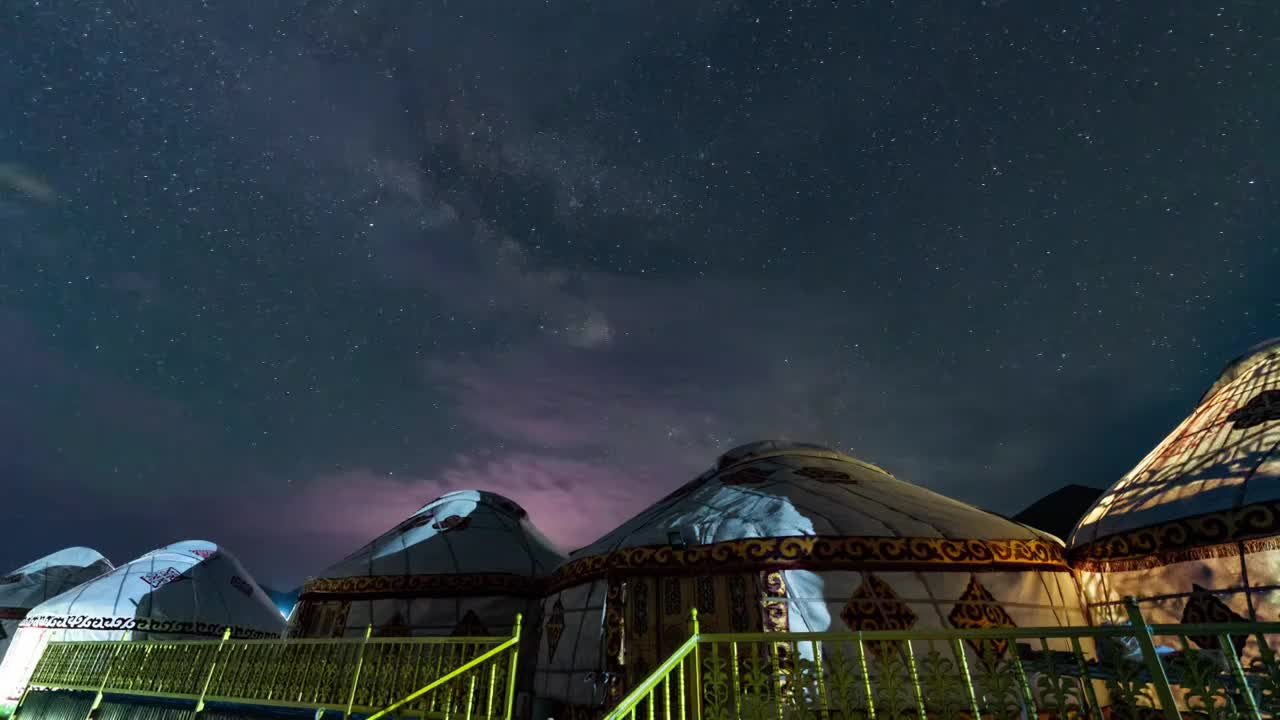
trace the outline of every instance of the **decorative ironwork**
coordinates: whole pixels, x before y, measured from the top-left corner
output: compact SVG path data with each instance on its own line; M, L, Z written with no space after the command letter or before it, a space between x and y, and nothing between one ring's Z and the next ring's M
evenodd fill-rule
M181 702L193 702L198 711L206 702L302 709L343 709L377 718L394 709L398 714L425 717L439 714L488 719L511 718L520 623L518 616L513 637L450 637L330 640L240 640L169 642L98 641L92 642L52 642L47 645L29 681L27 698L42 691L67 690Z
M1024 718L1063 720L1141 719L1256 720L1275 717L1280 709L1280 663L1265 642L1260 658L1246 667L1210 651L1193 649L1187 641L1171 660L1156 651L1154 638L1185 633L1217 637L1225 634L1261 637L1280 633L1280 623L1233 625L1149 626L1132 604L1129 626L903 630L858 632L702 634L695 614L691 638L609 710L603 720L946 720L1017 720ZM1084 648L1119 640L1136 642L1141 656L1120 652L1098 656ZM791 673L779 673L785 646L796 659ZM998 639L1010 650L998 658L990 649L981 657L973 648L992 648ZM898 647L898 652L874 652L876 645Z

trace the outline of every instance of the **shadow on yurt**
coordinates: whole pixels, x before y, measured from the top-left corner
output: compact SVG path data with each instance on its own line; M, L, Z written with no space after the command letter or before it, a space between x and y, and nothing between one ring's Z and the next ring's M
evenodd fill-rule
M224 549L205 541L183 541L158 549L35 606L21 623L0 669L0 688L10 703L24 699L18 714L23 717L86 717L94 697L56 692L33 692L22 698L26 685L45 647L52 641L121 641L216 639L229 629L235 638L280 638L286 625L278 610L236 558ZM45 708L61 708L51 714Z
M549 580L534 688L547 703L545 717L595 717L644 679L690 637L690 610L697 609L702 633L1086 626L1084 605L1059 539L904 481L875 466L819 445L765 440L723 454L714 467L588 547L578 551ZM786 672L787 656L768 673Z
M480 637L510 635L516 614L524 615L522 653L536 647L538 625L536 616L545 579L565 558L531 522L524 508L498 494L473 490L450 493L430 502L395 527L344 560L306 582L290 620L292 637L361 637L370 626L375 636L392 637L445 635ZM525 678L531 671L531 657L520 660Z
M1259 345L1228 365L1186 419L1134 468L1112 485L1083 517L1071 536L1071 556L1096 623L1123 622L1123 598L1136 597L1145 617L1158 624L1239 622L1245 620L1268 622L1280 620L1280 428L1280 338ZM1238 655L1256 655L1256 638L1233 638ZM1196 645L1220 650L1218 638L1190 638Z

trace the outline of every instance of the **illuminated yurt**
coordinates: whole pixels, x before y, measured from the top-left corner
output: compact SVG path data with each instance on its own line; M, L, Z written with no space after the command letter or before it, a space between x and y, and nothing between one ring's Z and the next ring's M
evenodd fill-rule
M229 627L234 638L268 638L281 636L286 624L280 613L238 560L225 549L207 541L185 541L162 547L35 606L20 623L9 651L0 666L0 701L16 703L47 642L58 640L171 640L217 638Z
M305 583L291 618L291 634L302 637L359 637L369 625L378 636L416 636L439 635L491 636L509 634L515 615L536 610L542 581L565 557L532 525L525 510L506 497L483 491L458 491L435 499L352 555Z
M1083 604L1059 539L896 478L879 467L818 445L765 440L723 454L715 466L588 547L574 553L549 581L534 687L537 695L569 706L560 713L589 715L644 677L689 638L689 609L697 607L703 633L962 627L1078 626L1087 624Z
M1109 488L1080 520L1070 539L1070 553L1095 622L1124 622L1123 598L1135 597L1148 620L1157 623L1247 620L1280 621L1280 338L1258 346L1228 365L1186 419L1134 468Z

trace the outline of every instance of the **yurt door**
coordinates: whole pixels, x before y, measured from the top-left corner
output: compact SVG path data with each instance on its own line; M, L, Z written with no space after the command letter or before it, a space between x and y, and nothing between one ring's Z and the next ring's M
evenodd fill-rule
M309 602L303 606L298 620L297 637L310 638L342 637L350 608L350 601L330 601L321 603Z
M698 608L700 628L703 633L754 632L761 631L761 599L756 573L738 574L689 577L639 577L629 579L626 584L625 655L625 687L634 687L679 648L690 636L690 609Z

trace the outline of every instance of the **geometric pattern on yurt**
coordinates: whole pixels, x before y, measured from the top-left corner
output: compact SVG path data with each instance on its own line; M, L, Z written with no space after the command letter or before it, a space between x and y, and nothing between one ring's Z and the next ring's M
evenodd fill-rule
M548 650L548 660L554 659L556 652L565 629L565 609L561 599L557 598L549 615L544 629Z
M955 628L978 630L1012 628L1016 627L1014 620L987 589L979 582L977 576L971 575L966 588L947 617ZM1008 649L1009 641L1004 638L985 641L968 641L981 658L995 658L1002 657Z
M451 634L455 637L488 637L491 633L485 625L480 619L474 610L468 609Z
M907 630L914 626L918 620L918 616L911 608L901 601L891 587L874 573L867 573L840 613L841 619L848 628L855 631Z
M1193 583L1192 592L1187 601L1181 619L1182 624L1219 624L1248 622L1245 618L1232 610L1216 596L1200 585ZM1187 638L1201 648L1215 650L1222 650L1221 643L1217 637L1192 635ZM1242 653L1248 641L1248 636L1242 634L1232 636L1232 641L1237 657Z

